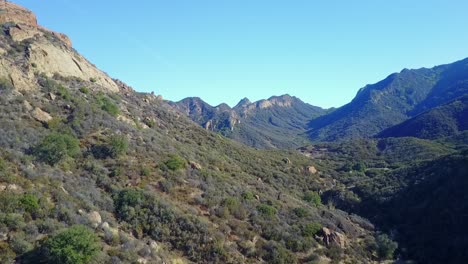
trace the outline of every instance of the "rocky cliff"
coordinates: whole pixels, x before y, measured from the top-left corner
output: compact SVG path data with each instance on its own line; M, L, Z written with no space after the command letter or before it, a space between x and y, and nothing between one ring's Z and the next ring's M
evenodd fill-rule
M105 91L114 92L118 92L118 87L112 79L72 49L72 42L66 35L49 30L42 27L37 23L37 19L34 13L13 3L1 1L0 4L0 23L2 26L2 32L5 37L0 44L0 78L8 80L19 91L27 91L35 88L37 81L36 76L39 74L44 74L48 76L59 75L63 77L73 77L89 81Z

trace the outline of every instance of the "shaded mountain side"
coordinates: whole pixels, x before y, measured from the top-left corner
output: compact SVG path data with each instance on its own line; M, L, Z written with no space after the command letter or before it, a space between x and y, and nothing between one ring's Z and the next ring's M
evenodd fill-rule
M219 132L225 136L236 140L247 145L259 148L284 148L282 149L295 148L303 145L308 142L304 133L308 122L313 118L325 114L326 110L305 103L297 98L286 95L281 96L275 96L268 99L252 103L246 98L241 100L233 109L224 104L214 107L204 102L199 98L188 98L176 103L168 102L181 112L188 116L195 122L207 129L215 132Z
M468 130L468 94L445 105L437 107L419 115L402 123L387 129L377 135L377 137L416 137L426 139L435 139L455 135L465 130Z
M385 129L404 121L422 112L453 100L467 93L468 87L468 58L454 63L435 67L431 69L404 70L391 75L381 82L362 88L350 103L328 114L312 120L309 124L308 136L312 141L334 141L373 136Z
M0 35L0 44L7 52L0 55L4 63L0 66L0 103L0 233L0 263L291 263L301 263L313 261L370 263L376 262L375 229L369 221L321 204L319 189L332 183L332 179L317 175L322 166L293 151L256 150L204 129L193 122L155 95L138 93L123 83L113 80L83 59L61 39L41 31L16 41L8 30L18 25L9 22L2 25L5 33ZM263 111L275 105L287 106L293 99L278 99L259 103ZM42 61L31 60L31 51L37 46L46 51ZM66 68L73 59L76 68Z
M399 244L399 253L404 260L413 260L417 263L463 263L467 256L465 249L468 245L466 229L462 228L468 214L468 207L466 190L468 182L468 133L464 133L438 141L409 138L364 139L337 143L322 143L302 148L304 154L328 169L322 171L336 180L335 184L324 190L322 198L324 202L345 210L364 216L372 220L378 228L389 231Z

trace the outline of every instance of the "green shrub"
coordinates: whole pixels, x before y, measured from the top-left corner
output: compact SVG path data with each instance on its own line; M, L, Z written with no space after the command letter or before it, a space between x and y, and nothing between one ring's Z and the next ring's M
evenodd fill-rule
M262 215L264 216L271 217L275 215L276 215L277 211L274 207L268 205L262 204L257 207L257 211Z
M320 206L322 204L320 195L316 192L308 191L310 192L306 192L303 198L306 201L316 206Z
M168 160L164 163L167 167L170 170L174 171L179 170L185 167L186 163L186 161L181 157L177 155L172 155L174 156L171 156L169 160Z
M386 234L381 234L376 237L377 251L378 257L382 260L388 259L392 259L395 251L398 247L398 244L390 239Z
M89 80L91 81L89 82L96 83L97 81L97 79L93 77L92 76Z
M0 78L0 90L13 90L14 88L14 87L11 81L5 78Z
M39 200L36 195L30 194L26 194L21 197L19 201L22 208L27 212L32 214L38 211L40 207Z
M245 200L253 200L255 197L253 193L251 192L245 192L242 194L242 198Z
M58 163L67 157L76 157L80 152L79 143L78 139L71 135L66 134L52 133L47 136L44 140L35 147L34 153L38 160L47 163L52 166Z
M125 135L115 135L110 137L109 142L109 147L110 155L115 158L126 154L128 149L128 141Z
M99 104L101 109L106 112L113 116L117 116L120 112L119 107L109 98L102 95L98 97L98 102Z
M84 226L77 225L63 231L47 240L44 245L45 262L53 264L82 264L89 263L98 252L99 248L98 237L94 232Z
M83 87L80 88L79 91L84 94L89 94L89 92L90 92L88 88L83 86Z
M142 176L149 176L151 173L151 169L149 167L145 166L144 165L141 169L140 174Z
M303 226L302 231L302 235L305 237L312 237L316 235L322 228L322 225L318 223L310 223Z
M303 208L295 208L293 211L296 216L301 218L307 216L308 214L307 210Z

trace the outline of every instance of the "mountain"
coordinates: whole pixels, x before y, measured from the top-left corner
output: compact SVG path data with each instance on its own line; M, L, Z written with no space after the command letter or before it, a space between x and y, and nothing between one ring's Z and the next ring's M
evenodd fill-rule
M465 249L468 245L466 229L462 228L468 214L468 206L466 193L468 165L468 132L466 131L455 136L436 141L410 138L361 139L348 141L316 144L300 149L303 153L322 165L322 172L336 180L334 184L323 190L322 200L326 203L369 219L380 230L388 231L398 243L401 260L412 260L418 263L463 263L467 256Z
M457 135L462 131L468 130L468 94L449 103L432 109L402 123L387 129L378 134L378 137L414 137L426 139L435 139L444 137Z
M23 8L5 1L0 17L2 23L0 68L0 263L264 263L345 262L368 263L376 261L376 231L372 223L358 216L321 204L320 189L334 184L331 178L321 176L321 165L296 151L256 150L204 129L183 115L156 95L139 93L123 83L109 77L72 49L68 38L38 26L34 14ZM246 99L238 107L239 119L269 127L267 113L276 113L278 118L270 123L283 122L299 131L311 112L319 114L322 110L303 104L293 97L280 97L251 104ZM197 100L190 103L189 113L203 112L212 109ZM298 116L290 120L282 119L287 112ZM228 106L219 106L219 112L229 112Z
M246 98L242 99L233 109L225 104L213 107L203 101L199 98L188 98L176 103L170 103L178 110L188 116L194 121L210 131L219 132L225 136L250 146L261 148L280 148L285 149L296 148L308 143L305 133L308 122L312 119L326 113L326 110L308 104L295 97L287 95L275 96L265 100L261 100L253 103Z
M368 85L360 90L354 99L348 104L328 114L312 120L309 124L308 134L310 139L314 141L336 141L364 137L370 137L388 128L398 124L423 112L451 101L468 93L468 58L454 63L435 67L431 69L404 70L399 73L394 73L382 81L372 85Z

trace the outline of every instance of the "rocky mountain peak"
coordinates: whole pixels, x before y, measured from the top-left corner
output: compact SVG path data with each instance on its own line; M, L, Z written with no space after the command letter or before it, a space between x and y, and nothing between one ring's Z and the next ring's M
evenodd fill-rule
M235 109L247 107L249 105L253 103L247 98L242 98L244 99L240 100L238 104L234 107Z

